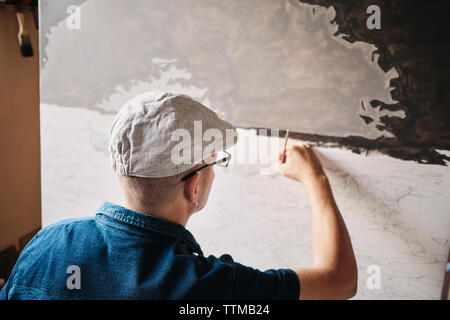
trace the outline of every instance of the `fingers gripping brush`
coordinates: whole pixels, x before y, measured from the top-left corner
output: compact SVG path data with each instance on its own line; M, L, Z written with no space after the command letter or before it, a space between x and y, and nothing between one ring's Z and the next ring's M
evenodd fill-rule
M25 27L25 22L23 10L22 6L18 5L16 8L16 13L18 21L19 26L18 41L19 39L20 50L23 57L32 57L33 55L33 50L31 42L31 38L27 31Z

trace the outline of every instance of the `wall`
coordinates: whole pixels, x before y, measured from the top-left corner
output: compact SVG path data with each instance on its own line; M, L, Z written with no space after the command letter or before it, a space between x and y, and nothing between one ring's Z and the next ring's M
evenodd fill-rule
M39 72L38 35L32 14L28 11L25 12L27 30L31 33L34 56L27 58L21 56L17 38L18 26L15 12L2 6L0 10L0 95L1 99L0 114L0 167L2 183L0 185L0 251L9 246L15 245L19 250L20 246L19 239L40 227L41 221L40 166L39 119Z
M41 1L41 14L44 25L47 11L52 23L41 29L41 37L45 36L41 74L41 107L43 226L65 218L91 216L104 201L121 203L120 191L110 165L107 148L108 131L116 112L126 100L143 91L163 89L186 93L197 98L242 129L239 145L233 151L233 159L239 157L247 138L270 144L279 137L258 136L247 127L285 128L313 135L344 137L352 135L368 139L393 136L378 124L382 117L404 119L404 112L366 106L374 99L393 104L390 83L397 75L395 68L385 72L371 59L375 46L360 42L351 44L332 36L337 27L329 23L335 14L333 10L286 0L272 1L183 1L179 2L137 1L132 7L120 1L96 1L82 2L80 8L80 29L68 29L65 10L53 7L51 1ZM392 158L377 152L356 154L345 148L331 148L327 143L316 147L329 177L340 209L348 225L359 265L359 290L356 298L422 299L439 299L449 247L449 220L447 199L450 194L449 169L442 165L428 165ZM307 266L312 264L310 207L303 187L274 173L272 157L271 164L235 163L227 169L217 168L215 181L207 207L192 218L188 225L206 254L230 253L237 261L259 268ZM382 286L378 289L368 286L370 265L380 269ZM376 120L368 124L360 115L369 116ZM55 21L55 10L59 12L61 20Z

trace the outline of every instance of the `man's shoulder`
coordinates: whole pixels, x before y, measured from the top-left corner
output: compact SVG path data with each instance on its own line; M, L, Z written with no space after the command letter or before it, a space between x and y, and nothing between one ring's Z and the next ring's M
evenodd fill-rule
M48 237L57 235L58 236L63 236L67 233L73 232L77 229L87 229L95 227L95 217L84 217L82 218L74 218L64 219L46 226L39 231L32 240L40 239Z
M49 225L41 229L30 241L24 249L19 257L18 263L19 262L31 255L36 257L39 256L46 256L52 252L58 251L61 255L62 251L68 251L66 250L58 250L59 246L67 247L79 244L76 240L80 240L80 238L86 238L87 235L91 237L94 232L95 226L95 221L94 217L87 217L85 218L77 218L65 219Z
M8 282L3 289L2 298L16 298L31 299L40 298L47 299L60 298L57 291L52 290L49 284L59 280L62 283L66 276L66 263L72 255L77 255L79 247L83 245L83 238L90 237L94 234L95 222L94 217L88 217L84 218L79 218L65 219L49 225L40 230L30 241L22 251L12 271Z
M94 221L96 217L92 216L87 217L77 218L72 218L64 219L54 223L50 224L42 229L41 231L50 230L54 228L59 228L70 227L80 225L88 224Z

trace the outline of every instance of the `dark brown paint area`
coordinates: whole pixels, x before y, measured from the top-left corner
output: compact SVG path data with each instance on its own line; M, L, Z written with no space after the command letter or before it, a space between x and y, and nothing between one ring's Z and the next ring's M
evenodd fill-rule
M382 153L399 159L416 161L420 163L437 164L446 165L445 160L450 161L450 157L436 152L435 147L430 147L424 150L424 146L400 145L396 138L387 138L381 137L376 139L372 139L356 136L351 136L341 137L295 132L289 130L289 138L306 141L312 145L326 147L344 147L358 154L367 154L371 151L376 150ZM244 127L243 129L255 129L257 134L271 133L269 128ZM286 134L286 130L279 130L279 137L283 138ZM265 130L258 130L260 129L267 129Z
M440 164L446 165L445 160L450 160L448 156L438 153L435 149L450 150L450 86L449 75L450 71L449 54L450 25L447 14L449 6L446 1L434 1L376 0L365 1L337 0L299 0L300 2L328 7L333 6L336 12L336 18L330 22L339 25L335 35L343 34L347 42L363 41L377 46L375 53L379 55L378 64L385 73L394 66L400 76L390 81L392 99L399 103L389 104L373 99L368 107L386 109L392 111L403 110L407 116L403 118L385 116L380 118L381 122L377 127L393 134L395 138L384 137L373 140L354 136L338 137L293 133L298 138L316 142L320 144L329 143L335 145L348 147L358 153L375 149L381 152L400 159L413 160L423 163ZM366 27L367 16L367 7L374 4L381 8L381 30L371 30ZM368 124L374 120L364 115L363 121Z

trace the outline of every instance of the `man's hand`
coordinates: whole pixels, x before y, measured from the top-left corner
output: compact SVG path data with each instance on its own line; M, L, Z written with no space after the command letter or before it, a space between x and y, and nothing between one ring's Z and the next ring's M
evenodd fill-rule
M325 175L321 163L312 149L308 144L304 143L300 145L293 145L286 148L286 152L280 152L279 157L279 162L278 171L283 175L287 177L298 181L305 184L310 180Z

